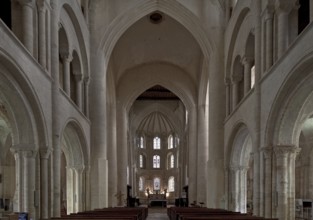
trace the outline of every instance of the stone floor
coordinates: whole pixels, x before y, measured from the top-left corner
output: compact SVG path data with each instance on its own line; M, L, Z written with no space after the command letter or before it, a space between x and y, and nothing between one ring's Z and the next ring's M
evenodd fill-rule
M165 208L149 208L147 220L169 220L168 216L167 215L167 209Z

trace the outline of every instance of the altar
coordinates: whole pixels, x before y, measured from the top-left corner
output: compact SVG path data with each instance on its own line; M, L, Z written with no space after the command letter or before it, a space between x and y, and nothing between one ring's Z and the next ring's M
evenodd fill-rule
M167 205L166 195L164 194L149 194L148 197L148 205L149 207L156 206L166 207Z

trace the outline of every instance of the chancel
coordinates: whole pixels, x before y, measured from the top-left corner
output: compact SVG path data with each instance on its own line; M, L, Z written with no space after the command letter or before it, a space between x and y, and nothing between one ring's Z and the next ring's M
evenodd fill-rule
M284 220L305 219L312 215L313 193L313 116L313 0L307 0L68 0L0 0L0 218L26 218L34 220L57 218L73 215L79 216L98 215L122 219L146 219L150 210L168 210L169 218L188 218L187 214L208 215L215 209L221 214L241 215Z

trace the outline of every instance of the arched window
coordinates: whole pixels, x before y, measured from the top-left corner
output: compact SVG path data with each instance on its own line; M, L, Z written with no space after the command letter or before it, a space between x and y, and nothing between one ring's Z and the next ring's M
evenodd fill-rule
M252 88L253 88L255 83L255 65L253 65L251 69L251 85L250 83L251 87Z
M139 167L142 168L143 168L143 163L144 165L143 160L144 162L143 156L141 153L139 156Z
M171 134L168 138L168 149L173 149L174 144L174 140L172 135Z
M139 147L142 148L144 148L144 138L142 137L140 137L140 143Z
M158 155L154 155L153 158L153 168L160 168L160 156Z
M155 137L153 140L153 149L160 149L161 148L160 143L160 138L159 137Z
M175 164L175 159L173 154L171 154L170 157L170 168L174 168Z
M141 177L139 179L139 191L144 191L144 179L145 178Z
M160 190L160 178L154 178L154 190Z
M174 178L175 177L171 176L168 181L168 191L170 192L174 192L175 190L175 183Z

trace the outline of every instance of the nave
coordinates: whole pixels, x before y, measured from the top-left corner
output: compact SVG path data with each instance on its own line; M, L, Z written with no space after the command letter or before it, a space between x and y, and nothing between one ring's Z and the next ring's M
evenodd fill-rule
M149 208L148 211L148 215L147 220L169 220L169 219L166 212L167 212L167 209L165 208Z

